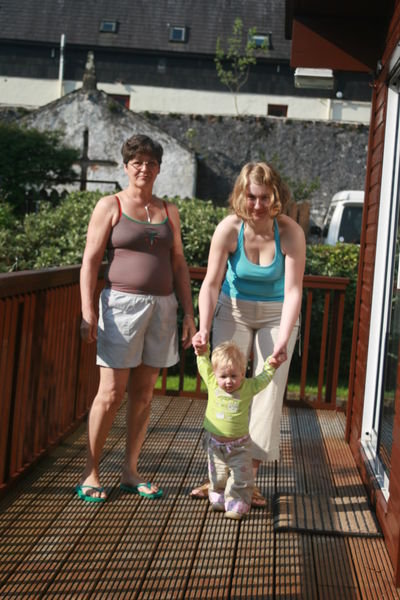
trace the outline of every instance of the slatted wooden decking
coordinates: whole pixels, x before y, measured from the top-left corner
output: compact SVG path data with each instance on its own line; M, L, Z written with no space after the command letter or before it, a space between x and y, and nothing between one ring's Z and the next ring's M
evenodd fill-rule
M252 511L249 517L240 523L225 519L221 513L210 513L207 502L191 499L187 493L206 475L205 458L201 443L201 426L205 401L182 398L155 398L149 431L142 453L142 472L164 488L165 496L155 502L118 491L119 470L124 450L124 406L120 412L106 445L102 468L110 499L103 505L83 503L74 495L73 490L84 463L86 433L83 426L46 458L1 501L0 598L194 598L342 600L400 598L392 583L389 559L382 539L335 537L274 532L271 508ZM275 492L313 492L347 496L365 493L350 451L343 439L345 417L340 413L285 407L282 422L282 459L279 464L266 464L260 475L260 486L270 500Z

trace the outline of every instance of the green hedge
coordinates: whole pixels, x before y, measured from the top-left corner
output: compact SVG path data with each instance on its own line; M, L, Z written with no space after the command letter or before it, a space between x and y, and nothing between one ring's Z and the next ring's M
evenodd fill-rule
M336 246L320 245L307 245L306 273L312 275L321 275L335 277L346 277L350 279L345 296L344 318L340 358L339 381L342 385L347 385L349 374L350 359L353 327L354 311L357 281L359 253L359 246L352 244L337 244ZM316 291L313 297L312 322L310 334L310 349L308 375L316 379L318 374L321 338L321 328L324 311L324 291ZM301 359L295 351L292 363L290 380L294 380L300 376L300 363ZM303 301L303 312L305 308L305 301Z
M27 214L20 219L11 217L8 203L0 203L0 221L2 215L8 217L8 226L7 233L4 238L0 238L0 271L5 272L12 270L39 269L44 267L63 266L81 263L85 243L87 228L91 213L97 201L102 195L98 192L77 192L71 194L64 199L55 207L46 201L42 201L37 212Z
M92 210L102 194L98 192L74 192L54 206L43 200L37 212L28 214L20 219L14 215L10 205L5 202L0 202L0 271L5 272L12 270L35 269L46 267L77 264L81 262L85 244L87 227ZM179 208L182 227L182 235L185 254L188 264L195 266L206 266L210 240L217 223L228 213L227 209L213 206L212 201L174 198L172 200Z

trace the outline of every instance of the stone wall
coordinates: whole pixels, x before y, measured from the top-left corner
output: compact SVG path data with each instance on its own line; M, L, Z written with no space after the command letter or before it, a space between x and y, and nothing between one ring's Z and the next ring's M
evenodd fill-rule
M170 114L142 114L143 116L195 151L198 158L198 168L196 196L202 199L211 199L219 204L225 204L234 181L242 166L247 162L257 160L272 161L282 174L293 181L319 182L319 187L309 197L311 221L321 224L331 197L338 191L345 189L364 190L368 137L368 127L364 125L316 121L297 121L286 119L246 117L205 117Z
M188 149L195 152L197 159L197 178L194 186L196 198L212 200L219 205L226 204L232 185L242 166L247 162L257 160L271 161L285 177L296 182L318 182L319 186L309 197L311 222L321 224L331 198L335 192L345 189L364 190L368 137L368 127L364 125L329 122L249 117L220 117L172 114L134 113L139 117L163 130ZM179 195L184 196L183 188L179 184L180 161L176 159L171 175L181 191ZM20 112L9 109L0 111L0 119L14 120L20 116ZM124 123L123 137L129 135L129 123Z

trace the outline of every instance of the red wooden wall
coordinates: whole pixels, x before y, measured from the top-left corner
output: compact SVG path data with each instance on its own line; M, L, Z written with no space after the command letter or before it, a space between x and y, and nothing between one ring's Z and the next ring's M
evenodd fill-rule
M396 584L400 586L400 388L396 391L396 416L394 424L390 482L390 498L387 503L381 492L375 486L360 444L370 323L372 294L382 170L387 100L387 63L400 39L400 2L397 2L388 31L387 42L382 61L383 68L374 84L365 192L366 198L360 253L360 261L355 313L355 323L349 385L348 439L357 462L370 491L372 500L376 507L377 515L385 535L385 540L394 568Z

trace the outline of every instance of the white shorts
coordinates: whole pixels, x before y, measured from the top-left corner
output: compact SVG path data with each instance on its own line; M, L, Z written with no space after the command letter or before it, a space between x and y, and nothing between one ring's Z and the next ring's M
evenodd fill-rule
M174 293L167 296L157 296L125 293L106 288L100 294L97 348L97 365L114 368L132 368L142 364L157 368L169 367L179 362L177 320L177 308L178 304Z

